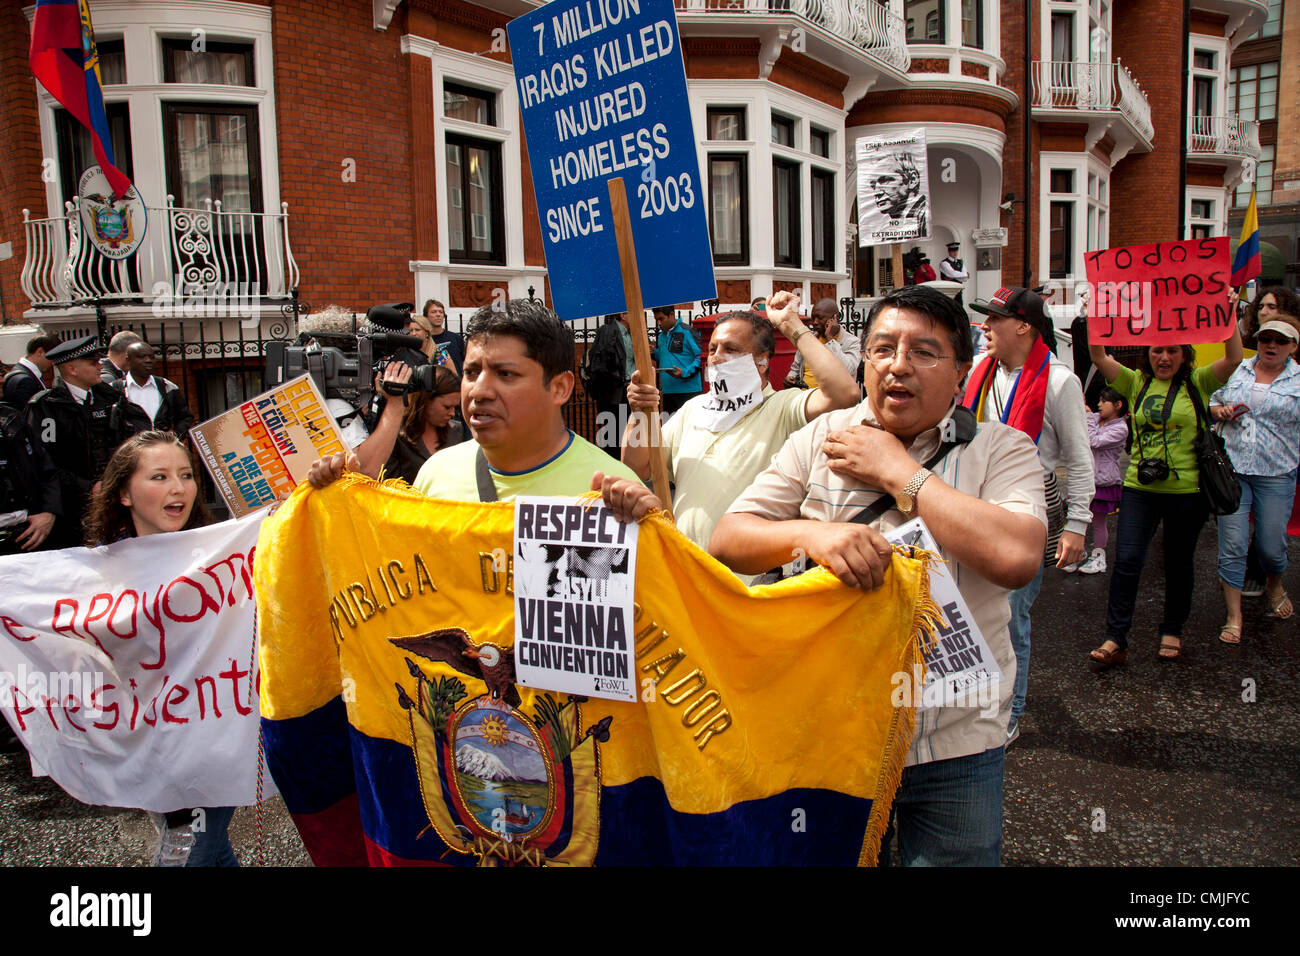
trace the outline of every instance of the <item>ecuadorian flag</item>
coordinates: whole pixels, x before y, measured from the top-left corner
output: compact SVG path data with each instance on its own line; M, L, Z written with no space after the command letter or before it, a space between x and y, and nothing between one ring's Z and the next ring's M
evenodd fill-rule
M1262 273L1258 219L1255 187L1252 192L1240 235L1239 243L1234 256L1230 282L1233 287L1241 289L1252 279L1257 277Z
M103 99L98 57L87 0L38 0L33 21L29 58L33 75L58 102L90 132L93 152L116 197L120 197L131 188L131 180L116 167Z
M262 668L261 700L267 764L317 865L874 864L912 733L912 707L894 706L895 674L913 674L938 612L928 595L926 556L895 555L883 588L870 594L844 587L822 569L753 593L658 514L641 522L634 616L624 639L635 648L639 703L608 701L525 687L514 682L513 505L448 502L425 498L402 484L349 476L319 492L303 486L263 524L256 561Z

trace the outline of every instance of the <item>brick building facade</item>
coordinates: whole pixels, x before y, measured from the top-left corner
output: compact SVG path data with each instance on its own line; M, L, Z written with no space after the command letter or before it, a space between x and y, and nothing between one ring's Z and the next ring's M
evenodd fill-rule
M26 60L31 8L7 2L0 32L0 92L7 131L0 144L0 243L11 242L13 257L0 263L4 322L83 328L97 297L112 323L144 322L159 316L156 294L218 279L255 280L258 292L241 316L264 334L284 334L280 309L294 287L314 309L334 302L359 311L378 301L441 299L455 323L495 294L548 296L540 228L503 27L536 0L136 0L91 0L111 117L151 216L146 245L126 266L97 274L68 247L63 207L85 150L61 110L33 81ZM1230 110L1239 57L1270 16L1268 0L1193 0L1186 23L1182 0L924 0L676 0L702 179L708 194L718 296L725 306L788 287L805 296L870 299L896 280L886 250L856 247L856 136L925 126L929 153L933 237L917 244L937 266L947 241L958 241L970 274L966 302L1006 284L1054 282L1065 317L1088 249L1199 234L1224 235L1235 190L1259 157L1258 127ZM1300 199L1295 95L1278 94L1276 199ZM1300 4L1275 1L1279 61L1300 42ZM204 231L223 235L234 265L183 253ZM14 341L4 341L4 360L14 360Z

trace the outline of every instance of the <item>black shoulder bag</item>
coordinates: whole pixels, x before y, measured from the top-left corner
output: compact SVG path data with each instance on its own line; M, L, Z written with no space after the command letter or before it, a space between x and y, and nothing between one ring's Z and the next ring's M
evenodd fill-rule
M1220 435L1214 431L1208 420L1208 416L1198 391L1190 381L1188 389L1195 409L1197 421L1197 434L1194 445L1198 467L1200 491L1211 513L1217 515L1225 515L1235 513L1240 505L1241 489Z

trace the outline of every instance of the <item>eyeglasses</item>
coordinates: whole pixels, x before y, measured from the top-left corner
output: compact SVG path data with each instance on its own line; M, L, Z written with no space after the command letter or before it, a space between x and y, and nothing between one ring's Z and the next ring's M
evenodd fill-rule
M921 369L928 369L936 367L941 359L949 358L952 356L937 353L927 348L919 347L906 350L905 355L906 359L913 367ZM869 361L874 365L884 365L892 363L899 350L893 345L880 344L867 347L866 353Z
M1284 345L1293 341L1291 338L1271 333L1265 333L1257 336L1257 342L1261 344Z

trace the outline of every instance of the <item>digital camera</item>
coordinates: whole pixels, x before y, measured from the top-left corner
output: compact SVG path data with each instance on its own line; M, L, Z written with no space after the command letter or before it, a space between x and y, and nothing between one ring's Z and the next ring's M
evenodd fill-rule
M1170 473L1169 465L1161 459L1143 458L1138 462L1137 471L1137 477L1140 483L1146 485L1162 481L1168 478Z

